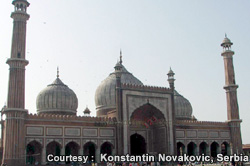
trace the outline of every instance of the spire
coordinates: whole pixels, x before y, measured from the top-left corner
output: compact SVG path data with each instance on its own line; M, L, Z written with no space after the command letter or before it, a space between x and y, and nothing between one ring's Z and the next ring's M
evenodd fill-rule
M57 78L59 78L59 67L57 67Z
M173 71L170 66L170 69L167 75L171 75L175 73Z
M120 64L122 64L122 50L120 48Z

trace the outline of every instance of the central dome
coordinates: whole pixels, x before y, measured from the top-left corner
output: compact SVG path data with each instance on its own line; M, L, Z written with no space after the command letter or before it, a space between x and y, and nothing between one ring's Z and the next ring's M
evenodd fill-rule
M116 109L116 103L115 105L116 97L116 79L115 72L113 72L104 80L101 83L98 87L95 94L95 101L97 112L97 116L106 116L109 111L112 111ZM143 85L143 83L135 77L129 72L127 70L122 64L122 63L119 64L122 66L121 73L121 83L124 83L138 85Z
M47 86L44 90L41 91L37 97L36 103L37 105L37 110L38 114L41 113L59 114L68 115L76 115L76 111L78 106L78 100L76 94L66 85L57 77L55 81L51 84Z

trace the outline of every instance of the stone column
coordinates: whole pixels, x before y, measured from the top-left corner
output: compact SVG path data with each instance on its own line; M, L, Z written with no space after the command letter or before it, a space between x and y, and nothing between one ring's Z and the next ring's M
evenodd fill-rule
M220 143L217 149L217 154L221 154L221 145Z
M211 146L210 148L211 144L212 143L209 143L207 149L207 155L211 155Z
M210 155L210 145L208 144L206 148L206 155Z
M61 150L60 155L65 155L65 147L62 147Z
M83 147L81 145L79 149L78 155L83 155L84 154L83 151Z
M95 154L95 162L100 163L100 147L97 147Z
M41 160L42 165L45 165L46 163L46 156L47 158L46 153L46 147L43 147L42 152L42 162Z
M199 146L200 145L196 144L195 153L195 155L199 155Z
M113 156L116 155L116 150L117 149L113 148L112 153Z

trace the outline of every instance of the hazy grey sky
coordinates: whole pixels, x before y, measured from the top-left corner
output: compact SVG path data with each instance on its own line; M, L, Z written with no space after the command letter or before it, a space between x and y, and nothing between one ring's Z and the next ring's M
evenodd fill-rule
M234 63L237 84L239 84L238 97L241 118L243 119L242 128L243 143L250 143L249 127L250 123L250 99L250 79L249 75L250 67L249 47L250 43L250 0L239 1L227 0L205 0L179 0L173 1L161 0L59 0L30 0L31 6L27 9L31 17L27 24L27 39L26 56L30 63L26 69L26 107L30 113L36 113L36 98L39 92L56 78L56 67L60 67L60 77L76 94L79 100L78 115L82 115L87 104L90 109L95 116L95 108L94 97L96 88L113 70L119 56L120 47L123 52L123 65L146 85L163 86L168 86L167 75L170 65L176 74L176 89L191 102L194 114L198 120L213 121L225 121L227 117L226 99L224 87L224 66L221 54L222 49L220 45L226 33L234 44L232 48L235 52ZM12 31L12 21L10 15L14 8L10 1L4 0L1 5L0 15L1 19L0 36L0 106L3 106L7 98L8 77L9 67L5 63L10 54Z

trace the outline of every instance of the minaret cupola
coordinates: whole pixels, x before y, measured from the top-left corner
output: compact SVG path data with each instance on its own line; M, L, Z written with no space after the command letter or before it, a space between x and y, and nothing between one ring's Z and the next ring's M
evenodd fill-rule
M15 12L21 12L26 13L27 11L27 7L29 7L30 3L25 0L15 0L11 3L13 4L15 8L14 7Z

